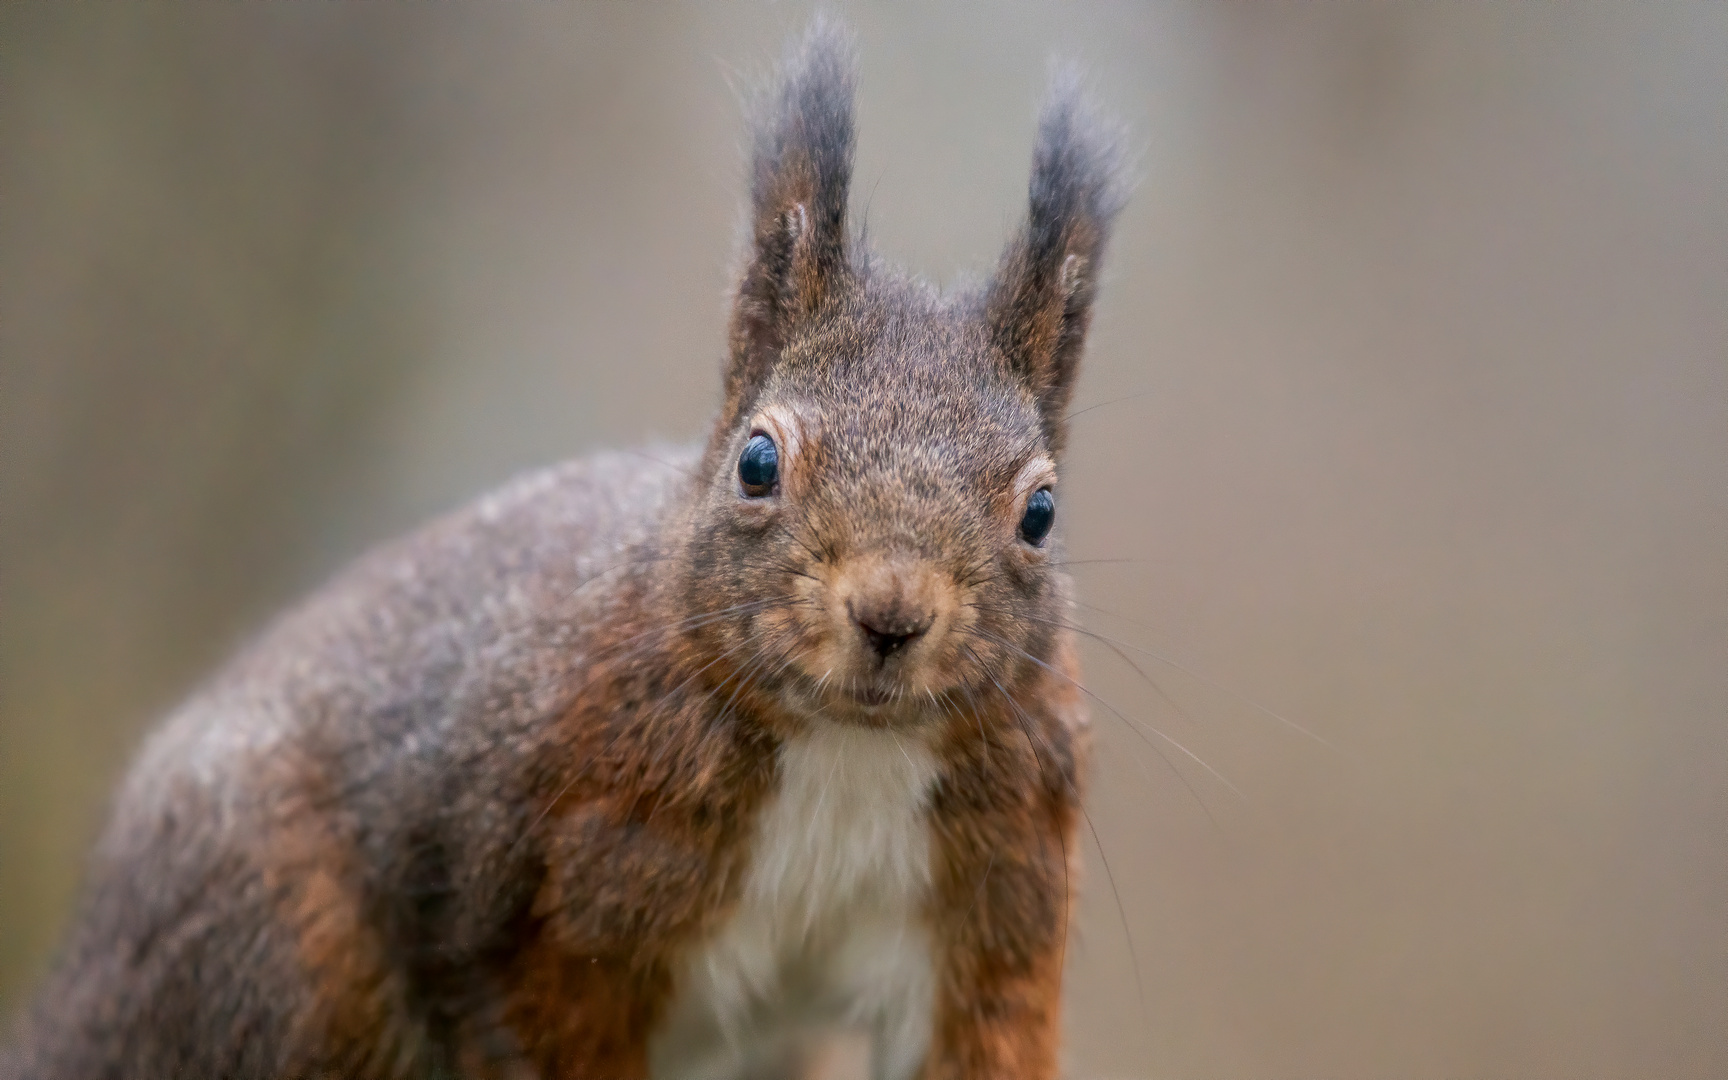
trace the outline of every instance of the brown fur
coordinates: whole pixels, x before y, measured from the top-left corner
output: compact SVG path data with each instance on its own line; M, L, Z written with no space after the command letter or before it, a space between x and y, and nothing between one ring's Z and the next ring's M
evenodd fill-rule
M327 812L331 793L317 770L304 770L299 776L275 781L286 797L273 807L278 819L268 831L269 847L261 854L259 878L265 892L274 896L286 922L300 967L306 974L315 1008L296 1018L295 1044L352 1047L354 1052L340 1055L345 1068L368 1072L386 1071L391 1057L409 1037L395 1019L404 1013L399 978L389 969L379 937L367 920L351 883L359 877L354 845L335 833L335 817Z
M946 296L878 265L847 232L852 140L849 45L837 30L818 24L764 104L756 132L747 252L736 295L723 407L705 448L664 466L610 455L530 476L364 561L265 633L156 734L120 794L67 949L0 1071L6 1078L412 1076L642 1077L685 958L727 924L752 866L754 825L779 788L781 747L818 724L860 725L927 740L939 765L920 818L930 835L930 891L917 915L932 931L935 1009L925 1077L1053 1077L1086 735L1057 533L1039 547L1018 533L1027 497L1058 479L1068 403L1119 179L1112 141L1088 118L1071 83L1059 83L1039 132L1028 221L988 289ZM781 471L768 497L739 490L738 455L759 431L779 447Z

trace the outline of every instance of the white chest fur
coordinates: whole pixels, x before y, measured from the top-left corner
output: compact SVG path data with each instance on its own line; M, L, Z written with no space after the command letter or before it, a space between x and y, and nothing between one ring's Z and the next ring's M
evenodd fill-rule
M761 813L740 905L720 932L687 958L675 1002L651 1049L654 1075L679 1080L724 1080L771 1062L810 1030L839 1025L868 1032L874 1047L876 1075L887 1080L909 1076L918 1068L930 1039L933 1004L931 941L922 916L930 879L926 802L937 768L931 751L915 738L820 721L810 732L782 745L779 790Z

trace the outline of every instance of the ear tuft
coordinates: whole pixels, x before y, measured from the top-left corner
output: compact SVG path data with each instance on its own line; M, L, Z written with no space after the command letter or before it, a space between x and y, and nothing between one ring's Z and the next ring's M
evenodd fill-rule
M1065 436L1063 419L1073 388L1110 225L1125 202L1129 187L1122 126L1103 117L1087 97L1078 69L1064 65L1055 71L1039 122L1029 187L1028 220L1005 252L986 299L986 315L994 341L1012 371L1033 391L1044 414L1047 442L1058 450Z
M752 107L752 197L754 213L758 221L787 210L793 203L804 203L818 230L843 244L848 191L854 154L853 102L855 79L855 43L844 27L820 15L813 19L802 40L788 47L777 78L759 95Z
M851 36L842 26L818 15L801 40L789 48L777 77L758 95L752 106L751 213L748 250L737 288L732 323L732 357L727 379L727 414L735 413L760 384L795 326L818 310L847 278L847 207L854 148L853 112L855 49Z

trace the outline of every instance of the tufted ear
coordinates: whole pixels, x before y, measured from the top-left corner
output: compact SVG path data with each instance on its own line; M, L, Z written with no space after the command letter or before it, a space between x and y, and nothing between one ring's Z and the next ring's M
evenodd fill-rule
M820 309L849 273L847 257L847 206L854 147L853 113L854 47L849 33L818 16L801 42L790 50L773 85L759 99L754 107L749 248L736 290L730 333L730 364L726 380L726 416L735 416L758 388L797 324Z
M986 315L992 339L1011 369L1040 402L1048 446L1059 451L1065 439L1065 416L1076 376L1110 224L1126 197L1127 184L1120 128L1100 118L1085 97L1077 71L1061 68L1054 79L1040 117L1031 173L1028 220L1006 249L986 296Z

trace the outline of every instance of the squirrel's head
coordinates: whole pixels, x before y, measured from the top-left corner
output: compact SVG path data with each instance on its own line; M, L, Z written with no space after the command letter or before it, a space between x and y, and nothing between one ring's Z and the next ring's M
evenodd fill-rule
M873 725L909 726L950 714L956 700L997 691L1028 665L1048 664L1067 615L1067 577L1062 571L1059 478L1069 405L1107 232L1123 190L1116 137L1088 111L1075 78L1058 77L1039 123L1027 219L985 287L949 296L880 267L849 233L847 203L853 151L851 47L844 34L819 22L792 56L756 116L748 249L736 290L723 409L702 461L682 590L716 684L748 685L796 712Z

